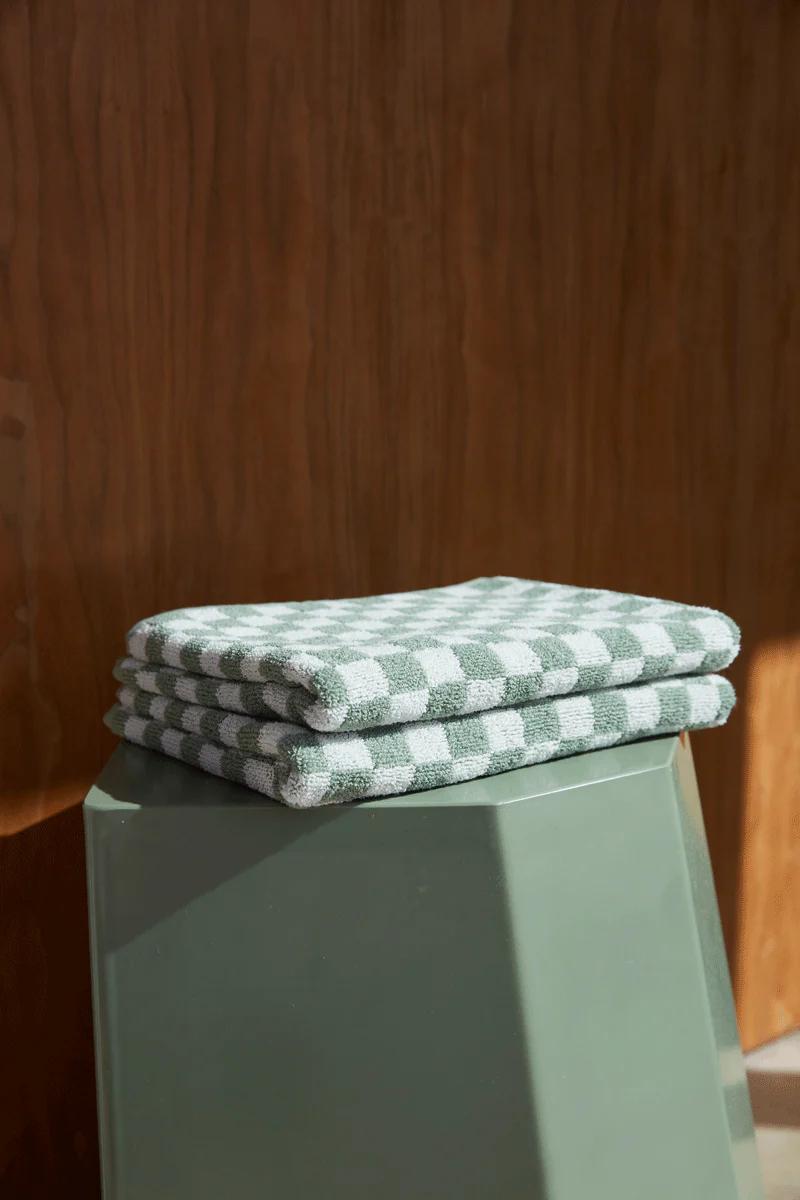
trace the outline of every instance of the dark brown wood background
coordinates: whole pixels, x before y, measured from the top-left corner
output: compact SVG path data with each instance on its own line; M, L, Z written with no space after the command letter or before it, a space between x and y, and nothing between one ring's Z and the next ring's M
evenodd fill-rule
M733 672L743 702L726 730L696 737L696 756L745 1039L750 1045L800 1020L800 901L797 781L800 776L800 541L800 5L790 0L442 0L227 0L0 0L0 664L2 771L0 858L0 1183L9 1198L98 1195L80 798L113 744L99 720L113 693L109 670L134 619L179 604L350 595L504 573L639 591L724 607L742 623L746 649Z

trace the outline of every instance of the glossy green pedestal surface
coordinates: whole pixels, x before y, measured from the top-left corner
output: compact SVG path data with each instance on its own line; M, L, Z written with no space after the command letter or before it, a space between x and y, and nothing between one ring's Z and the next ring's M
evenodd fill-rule
M85 801L105 1200L537 1200L754 1200L761 1197L749 1104L688 741L665 737L425 793L317 811L296 812L147 751L121 745Z

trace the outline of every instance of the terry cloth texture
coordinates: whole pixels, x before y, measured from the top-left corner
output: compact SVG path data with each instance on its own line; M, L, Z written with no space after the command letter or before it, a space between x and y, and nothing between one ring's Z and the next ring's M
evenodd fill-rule
M601 689L582 695L535 701L504 709L363 731L325 734L282 721L266 721L174 700L131 687L122 687L106 720L113 731L130 741L160 751L297 808L305 808L363 798L417 791L485 776L526 765L659 734L723 724L734 703L733 687L718 675Z
M226 710L279 718L323 732L359 730L506 708L537 699L724 669L739 651L739 632L732 620L713 610L618 593L500 577L480 579L449 587L357 599L194 608L173 611L139 622L128 635L128 658L118 663L117 678L142 690Z
M728 665L739 650L739 630L729 618L713 610L629 595L500 577L481 579L450 587L358 599L181 609L141 621L128 634L127 654L113 670L122 686L106 721L119 736L180 759L298 808L427 789L648 736L723 724L735 700L732 685L714 673Z

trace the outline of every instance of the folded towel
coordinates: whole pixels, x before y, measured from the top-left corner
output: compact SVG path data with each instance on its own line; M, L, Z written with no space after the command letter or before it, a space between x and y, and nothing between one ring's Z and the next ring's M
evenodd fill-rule
M541 698L720 670L730 663L739 649L739 632L732 620L713 610L613 592L497 577L441 588L356 599L191 608L165 613L138 623L128 634L128 657L117 664L116 678L144 691L230 711L276 717L323 732L360 730L513 707Z
M600 689L585 694L530 702L492 711L355 732L321 733L284 721L268 721L167 698L128 685L118 691L118 703L105 718L109 728L127 740L162 752L298 808L415 791L495 774L508 769L656 735L723 724L734 704L734 692L729 682L716 674Z

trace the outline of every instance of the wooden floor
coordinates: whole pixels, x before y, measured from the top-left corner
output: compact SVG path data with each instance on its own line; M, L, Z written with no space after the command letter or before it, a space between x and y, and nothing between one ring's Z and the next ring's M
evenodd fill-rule
M800 1031L749 1053L746 1060L767 1200L800 1200Z

